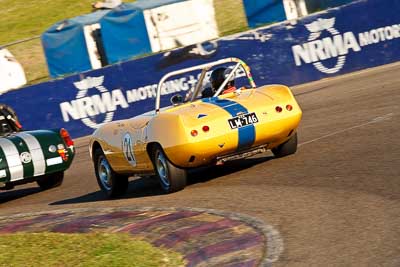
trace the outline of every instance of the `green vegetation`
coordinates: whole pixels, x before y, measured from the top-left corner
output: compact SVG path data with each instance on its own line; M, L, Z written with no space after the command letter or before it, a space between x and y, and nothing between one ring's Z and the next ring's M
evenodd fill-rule
M92 11L91 4L94 0L1 0L2 6L0 10L0 46L23 39L38 36L55 23L65 19L89 13ZM48 79L48 72L39 38L34 40L20 44L14 45L8 48L23 66L27 75L27 78L30 83L36 83ZM242 3L242 1L232 0L214 0L216 12L216 16L221 36L227 35L247 29L247 24ZM129 3L134 1L125 1Z
M81 266L94 267L106 266L109 267L138 266L150 267L185 266L184 262L179 254L163 249L156 248L146 242L132 239L128 234L103 234L99 233L83 234L39 233L18 233L16 234L10 234L0 235L0 266L5 266L9 267L18 266L59 266L65 267L69 266L77 267Z
M242 1L234 0L214 0L214 4L216 13L216 18L220 34L220 36L223 36L240 32L248 29L247 21Z

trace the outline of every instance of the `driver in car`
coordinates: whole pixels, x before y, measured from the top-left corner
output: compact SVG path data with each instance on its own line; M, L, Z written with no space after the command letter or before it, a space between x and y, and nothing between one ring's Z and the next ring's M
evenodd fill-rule
M212 71L210 78L211 87L205 88L202 92L202 98L212 97L232 71L232 68L221 67ZM221 94L224 94L232 92L236 90L234 76L234 74L229 80L225 86Z

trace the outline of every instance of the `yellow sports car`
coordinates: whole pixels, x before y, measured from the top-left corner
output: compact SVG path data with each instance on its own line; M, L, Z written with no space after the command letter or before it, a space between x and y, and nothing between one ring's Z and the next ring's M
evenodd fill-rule
M276 157L281 157L295 153L297 149L297 128L301 119L302 112L290 89L283 85L268 85L257 88L250 72L250 68L241 60L236 58L228 58L209 63L168 73L159 81L155 105L155 110L130 119L116 121L103 125L93 133L89 146L99 187L111 198L124 194L128 186L128 177L135 175L154 175L158 176L162 190L167 193L178 191L186 187L187 169L210 165L220 165L228 161L248 157L271 149ZM199 80L186 96L175 95L171 98L172 106L160 108L160 95L165 82L170 77L201 70ZM250 86L237 88L233 86L236 73L241 73ZM203 80L210 80L211 88L204 89ZM211 71L211 77L207 79ZM230 67L220 67L230 65Z

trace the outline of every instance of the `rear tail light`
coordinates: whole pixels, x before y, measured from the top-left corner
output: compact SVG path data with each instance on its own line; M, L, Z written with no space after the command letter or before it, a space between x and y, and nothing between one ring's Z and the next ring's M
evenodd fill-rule
M294 108L290 105L286 105L286 109L289 111L290 111Z
M282 107L278 106L276 106L275 110L277 111L275 112L281 113L282 111Z
M192 136L194 137L198 135L198 134L197 130L192 130L191 133Z
M65 149L60 149L57 151L60 156L61 157L63 161L67 161L68 159L68 151Z
M202 127L202 129L204 132L208 132L210 130L209 126L206 125Z
M67 130L63 128L60 131L60 136L62 137L64 141L68 148L69 147L70 147L74 145L74 143Z

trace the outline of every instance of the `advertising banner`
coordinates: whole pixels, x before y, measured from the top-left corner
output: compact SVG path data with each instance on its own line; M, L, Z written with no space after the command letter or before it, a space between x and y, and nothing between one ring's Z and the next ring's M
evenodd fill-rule
M9 92L0 97L0 102L11 105L17 112L24 127L28 129L66 127L74 138L90 134L99 124L132 117L154 109L156 86L161 77L168 72L228 57L237 57L244 60L251 68L256 84L261 85L273 83L285 84L290 86L394 62L400 60L400 18L398 14L400 10L400 2L395 0L380 1L376 0L361 0L346 6L303 18L294 25L286 22L213 41L191 46L112 66L25 88L21 90ZM185 94L196 82L199 73L191 73L186 76L172 78L166 85L162 92L162 104L167 105L171 96L177 93Z

